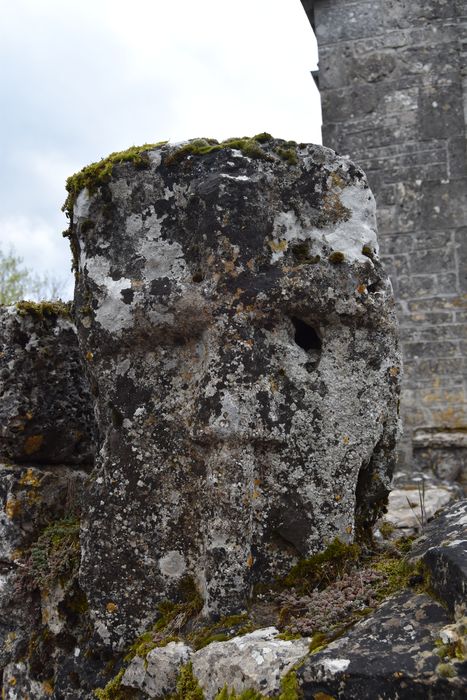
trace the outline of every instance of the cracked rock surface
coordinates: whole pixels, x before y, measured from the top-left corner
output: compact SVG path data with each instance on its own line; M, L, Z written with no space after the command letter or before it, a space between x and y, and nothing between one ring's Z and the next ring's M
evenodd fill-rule
M415 595L407 590L384 602L377 611L353 628L348 634L332 643L323 651L309 656L298 674L305 700L311 700L323 693L329 696L349 700L371 700L375 698L405 698L442 700L451 699L459 700L465 696L467 664L464 660L455 665L447 678L435 641L451 620L445 608L425 594Z
M67 314L56 310L57 304L39 305L23 303L24 308L13 306L0 308L0 457L17 463L44 464L92 465L94 445L94 419L91 400L79 351L74 325Z
M362 171L328 149L301 143L290 162L282 158L284 142L266 138L252 155L231 146L198 154L195 147L166 145L149 151L136 168L131 162L114 165L111 177L76 196L69 233L77 264L75 312L82 354L87 360L100 437L100 449L84 520L80 577L99 642L119 649L153 620L161 599L177 600L186 579L191 577L203 598L205 616L225 615L243 609L255 584L281 576L298 560L324 548L335 537L348 542L374 521L387 494L393 467L400 365L392 290L378 258L374 200Z

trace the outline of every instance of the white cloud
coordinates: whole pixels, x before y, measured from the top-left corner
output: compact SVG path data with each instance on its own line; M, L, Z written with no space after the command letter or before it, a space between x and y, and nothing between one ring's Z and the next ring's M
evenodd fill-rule
M59 210L65 196L65 177L89 163L127 146L166 139L177 141L198 136L227 137L268 131L278 136L299 141L320 141L320 101L309 71L316 66L316 50L312 31L299 0L236 0L235 4L216 0L131 0L82 0L73 4L59 0L20 0L0 2L0 94L2 98L2 124L0 130L0 247L11 241L30 267L50 271L65 266L66 246L59 233L67 225Z
M46 221L39 219L31 219L25 216L19 215L0 218L0 240L2 250L7 253L11 249L23 259L25 267L35 272L41 276L45 274L63 283L63 295L65 299L71 298L73 291L73 277L71 273L71 256L68 242L60 235L60 231Z

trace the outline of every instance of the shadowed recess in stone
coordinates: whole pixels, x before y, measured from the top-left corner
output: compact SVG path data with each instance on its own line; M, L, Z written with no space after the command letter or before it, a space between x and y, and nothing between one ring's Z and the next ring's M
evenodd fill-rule
M322 346L321 340L318 334L314 328L305 322L298 318L292 317L292 321L295 329L295 334L294 339L296 343L306 351L313 350L320 351Z

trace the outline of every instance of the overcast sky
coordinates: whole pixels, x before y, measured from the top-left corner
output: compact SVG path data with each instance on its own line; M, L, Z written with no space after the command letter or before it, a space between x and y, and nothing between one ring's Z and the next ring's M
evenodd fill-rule
M319 97L309 71L317 66L316 43L300 0L130 0L0 0L0 249L7 252L12 245L28 267L67 280L64 297L72 294L68 242L60 236L67 223L60 209L65 197L65 177L112 152L134 145L163 140L177 141L203 136L221 139L267 131L280 138L321 143Z

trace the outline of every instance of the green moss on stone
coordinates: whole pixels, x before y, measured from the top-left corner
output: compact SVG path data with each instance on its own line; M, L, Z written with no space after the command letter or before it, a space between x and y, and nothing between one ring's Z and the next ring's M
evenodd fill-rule
M279 695L275 696L276 700L299 700L302 696L299 687L296 671L292 670L287 673L281 680L281 690ZM269 696L263 695L261 692L253 689L247 689L238 694L234 690L230 690L226 686L216 695L214 700L274 700Z
M436 670L439 675L444 678L451 678L456 677L457 673L453 665L449 663L442 663L437 666Z
M320 255L311 255L310 250L309 241L302 241L292 246L291 250L294 258L298 264L317 264L320 260Z
M204 700L204 694L198 682L193 673L192 665L191 662L182 667L177 682L176 693L171 695L168 700Z
M262 132L252 137L254 140L260 143L266 143L266 142L274 140L274 138L270 133L266 132Z
M98 700L133 700L139 696L137 692L134 689L122 686L121 682L125 671L122 668L117 675L103 688L94 690L94 694Z
M362 254L372 260L373 260L374 256L374 252L372 248L368 245L364 245L362 248Z
M287 162L291 165L298 165L298 159L296 151L294 148L288 148L278 147L274 150L279 156L283 160Z
M210 626L205 626L195 630L187 635L187 642L196 650L200 649L215 641L226 641L234 637L246 634L253 631L255 628L247 614L241 614L224 617Z
M74 204L80 191L86 188L91 195L97 191L98 187L110 181L114 165L124 163L131 163L137 168L143 168L149 166L149 160L147 152L163 145L168 142L164 141L153 144L145 144L141 146L133 146L123 151L111 153L108 157L87 166L77 173L69 177L66 182L66 188L68 195L62 208L67 214L71 217Z
M334 581L340 576L355 566L360 554L360 547L356 544L344 544L336 537L333 542L323 551L297 563L280 583L285 587L290 587L304 591L325 586Z
M65 303L61 301L43 301L39 302L27 301L21 301L16 303L16 307L20 315L23 316L30 315L40 319L48 317L69 317L71 312L71 303Z
M341 264L344 262L345 258L345 254L339 251L333 251L329 256L329 261L333 264Z
M256 138L243 137L241 138L231 138L221 142L210 139L196 139L181 146L166 157L165 162L167 166L175 165L189 156L199 156L226 149L231 149L240 150L244 155L255 159L272 160L271 156L266 153L261 147L261 141Z
M377 593L379 599L382 600L391 595L408 587L412 578L419 573L419 565L410 562L404 558L395 558L392 556L383 556L372 563L372 568L384 575L384 583L379 585Z

